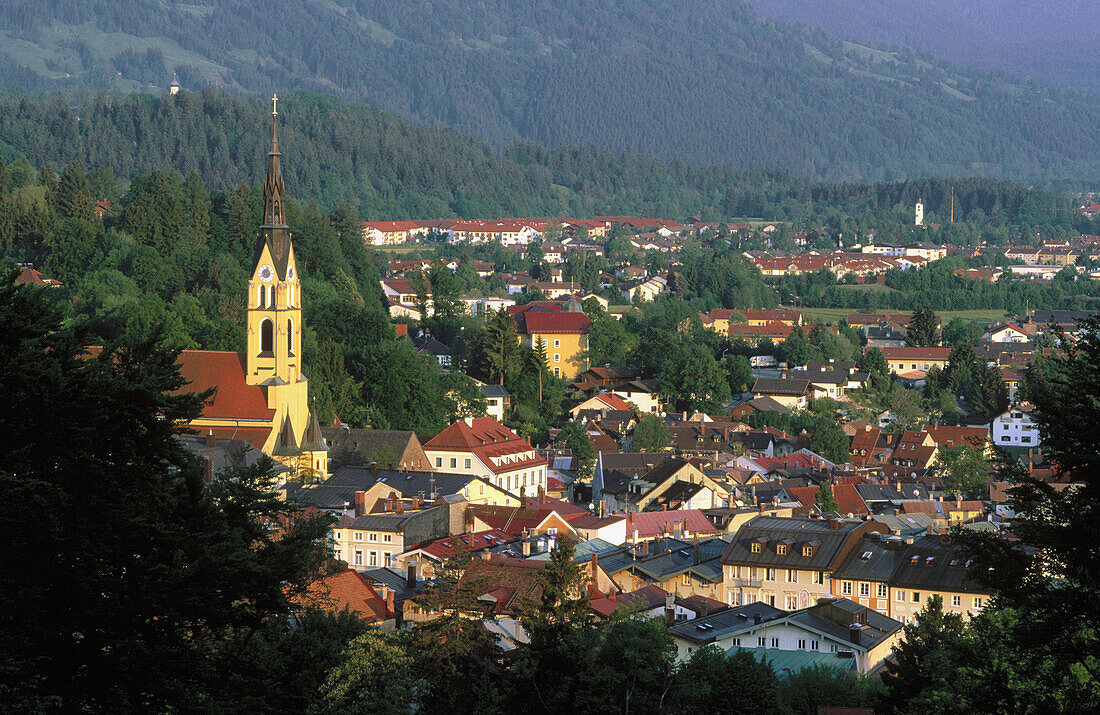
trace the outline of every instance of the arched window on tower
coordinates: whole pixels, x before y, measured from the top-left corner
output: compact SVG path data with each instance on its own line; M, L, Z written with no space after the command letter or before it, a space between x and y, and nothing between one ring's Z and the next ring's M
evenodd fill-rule
M268 289L268 297L269 295L268 308L271 309L276 308L276 287L272 284Z
M258 308L263 309L265 308L265 288L262 284L258 289Z
M292 284L287 284L287 307L291 309L294 305L294 288Z
M294 347L294 328L292 319L288 318L287 323L287 348L289 354L293 355Z
M260 353L274 353L274 327L273 322L269 319L264 319L260 325Z

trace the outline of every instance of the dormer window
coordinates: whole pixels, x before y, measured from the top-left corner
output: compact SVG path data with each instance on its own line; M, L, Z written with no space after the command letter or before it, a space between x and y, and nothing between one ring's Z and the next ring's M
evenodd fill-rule
M750 549L752 553L761 553L762 549L762 545L759 541L755 541L750 544Z
M780 543L776 545L776 551L777 555L786 555L788 548L786 544Z
M809 545L805 545L802 549L802 557L813 557L813 547Z

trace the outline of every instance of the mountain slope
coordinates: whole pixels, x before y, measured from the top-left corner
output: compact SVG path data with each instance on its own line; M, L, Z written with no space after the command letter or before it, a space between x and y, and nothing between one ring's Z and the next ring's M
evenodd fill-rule
M961 74L909 54L890 53L832 40L822 33L759 19L751 9L736 0L538 0L528 3L488 0L472 5L461 0L307 0L266 2L197 0L187 5L173 3L16 0L1 10L0 82L33 87L166 85L173 69L190 88L211 85L248 93L302 88L370 102L422 122L460 127L500 144L521 137L550 145L587 144L701 164L728 163L736 168L775 167L826 179L892 179L935 174L981 174L1036 181L1064 178L1100 180L1100 102L1089 96L1019 85L973 70Z
M1095 51L1100 42L1100 23L1094 18L1096 6L1094 0L998 0L994 7L986 0L831 0L748 0L761 16L788 22L801 22L822 29L838 38L863 42L885 43L917 48L961 66L972 66L1028 77L1050 85L1082 89L1100 95L1100 55Z

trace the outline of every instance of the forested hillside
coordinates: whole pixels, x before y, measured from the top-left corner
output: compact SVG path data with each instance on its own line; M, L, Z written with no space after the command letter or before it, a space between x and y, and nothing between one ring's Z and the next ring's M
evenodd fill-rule
M924 199L930 220L947 222L951 190L955 191L955 219L966 219L940 238L957 243L973 243L980 239L1003 244L1020 234L1013 226L1056 227L1092 234L1098 230L1073 209L1072 198L992 179L931 179L871 184L813 182L780 172L740 172L724 165L695 170L682 164L576 147L548 149L523 141L498 151L482 140L448 129L418 127L389 113L300 91L279 101L285 173L296 194L330 211L347 201L366 219L457 217L639 215L684 219L698 214L706 219L749 217L795 221L807 227L826 222L850 235L872 228L883 238L905 239L914 201ZM94 171L91 189L95 199L119 200L132 177L172 169L195 178L209 190L262 183L270 120L271 102L239 99L219 92L184 93L174 96L95 96L71 104L59 98L0 100L0 154L10 166L14 182L27 183L40 165L50 163L57 170L74 161Z
M424 123L462 127L499 145L520 137L550 146L584 144L707 165L726 162L736 168L773 167L820 178L870 180L935 175L989 175L1036 181L1064 178L1100 181L1100 108L1095 97L1038 88L978 71L959 72L906 52L892 53L838 42L821 33L761 19L741 1L543 0L535 3L435 1L321 0L269 3L240 0L198 0L189 4L118 1L73 3L60 0L13 0L0 9L0 84L36 90L75 87L166 88L174 70L186 88L216 87L269 96L272 90L304 89L372 103Z

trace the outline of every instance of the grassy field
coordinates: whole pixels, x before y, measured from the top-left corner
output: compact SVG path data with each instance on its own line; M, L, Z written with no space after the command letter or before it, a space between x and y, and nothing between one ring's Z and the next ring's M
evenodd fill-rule
M432 244L406 244L408 245L385 246L377 246L373 248L386 258L396 258L400 256L418 252L432 253L436 250L436 246Z
M956 316L966 323L976 323L982 325L995 323L1005 318L1004 312L1000 310L972 310L970 311L941 311L937 312L944 325ZM850 313L859 311L846 308L800 308L805 318L822 321L828 324L836 324ZM885 312L900 313L905 311L874 311L881 313Z

